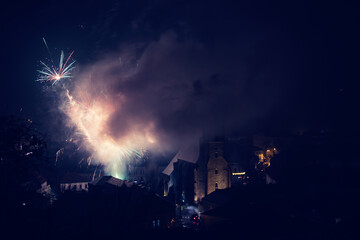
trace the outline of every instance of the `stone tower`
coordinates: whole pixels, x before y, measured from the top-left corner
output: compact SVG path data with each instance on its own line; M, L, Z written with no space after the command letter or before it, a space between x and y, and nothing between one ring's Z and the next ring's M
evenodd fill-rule
M228 162L224 159L224 142L209 142L209 159L207 165L207 194L211 193L217 189L225 189L231 187L231 173Z

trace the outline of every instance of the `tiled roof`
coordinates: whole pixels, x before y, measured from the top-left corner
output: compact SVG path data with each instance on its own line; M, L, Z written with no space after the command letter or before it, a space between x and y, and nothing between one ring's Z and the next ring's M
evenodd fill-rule
M131 187L135 184L132 182L128 182L130 181L123 180L110 176L104 176L92 182L92 186L93 185L99 186L105 184L110 184L119 187L124 187L122 186Z
M91 174L85 174L71 173L67 173L60 177L60 183L72 183L87 182L91 182L92 178Z

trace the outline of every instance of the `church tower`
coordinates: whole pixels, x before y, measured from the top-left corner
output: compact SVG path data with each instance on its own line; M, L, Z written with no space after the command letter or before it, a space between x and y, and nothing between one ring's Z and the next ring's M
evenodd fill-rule
M225 189L231 187L231 173L228 162L224 159L224 142L209 142L209 157L207 165L207 195L213 192L217 189Z

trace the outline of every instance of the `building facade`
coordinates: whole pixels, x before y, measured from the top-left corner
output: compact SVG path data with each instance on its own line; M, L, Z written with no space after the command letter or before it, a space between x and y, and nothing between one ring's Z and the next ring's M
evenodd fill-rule
M75 192L82 191L88 191L88 187L90 182L92 181L92 176L93 175L89 174L68 173L62 176L61 177L59 184L60 182L60 190L61 192L70 191L77 191Z
M238 171L243 171L242 164L238 162L229 162L225 154L226 141L222 140L211 141L205 140L201 140L197 143L193 143L193 146L187 146L179 151L162 173L165 175L164 192L165 197L169 195L174 198L176 203L181 204L191 204L200 202L204 197L218 189L223 189L230 188L232 184L232 174Z

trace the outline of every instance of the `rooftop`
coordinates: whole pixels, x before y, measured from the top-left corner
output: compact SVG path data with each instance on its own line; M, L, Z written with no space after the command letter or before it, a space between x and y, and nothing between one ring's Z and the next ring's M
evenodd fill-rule
M184 161L192 163L196 163L198 161L200 148L199 146L199 142L197 141L190 143L187 145L181 148L178 152L173 158L168 165L163 171L163 173L169 176L172 172L174 169L174 168L173 164L179 160L180 159Z

